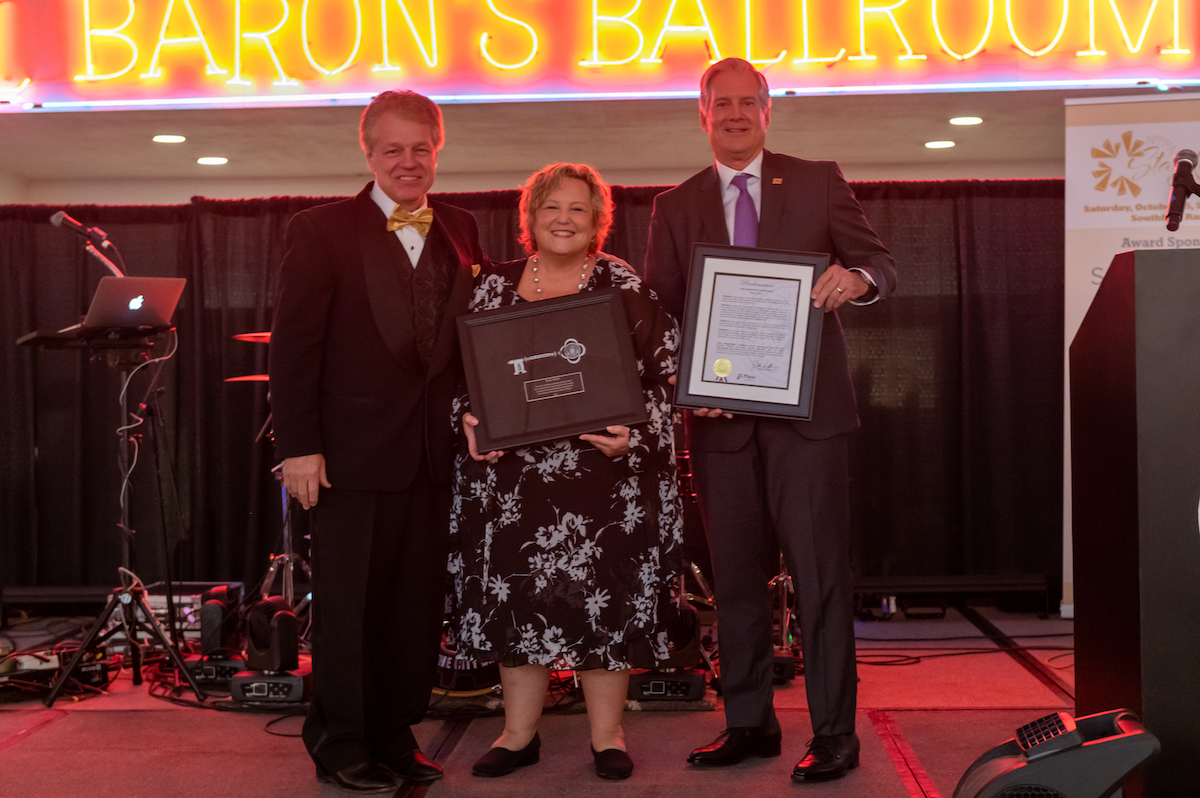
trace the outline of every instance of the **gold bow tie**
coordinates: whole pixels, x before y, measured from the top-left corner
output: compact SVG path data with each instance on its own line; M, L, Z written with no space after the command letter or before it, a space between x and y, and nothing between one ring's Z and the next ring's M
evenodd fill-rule
M427 236L431 227L433 219L433 213L432 208L426 207L414 213L397 207L388 218L387 225L387 231L394 231L412 225L421 236Z

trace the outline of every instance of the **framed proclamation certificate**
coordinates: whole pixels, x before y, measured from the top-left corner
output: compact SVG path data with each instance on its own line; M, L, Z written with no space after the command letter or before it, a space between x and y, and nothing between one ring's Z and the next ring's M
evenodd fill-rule
M624 306L616 288L508 306L456 317L472 411L481 420L475 431L479 452L517 447L597 431L614 424L629 425L644 422L648 417Z
M693 247L683 322L683 336L675 398L677 407L721 409L729 412L805 420L810 419L824 310L812 307L811 292L815 283L829 264L829 254L698 244Z

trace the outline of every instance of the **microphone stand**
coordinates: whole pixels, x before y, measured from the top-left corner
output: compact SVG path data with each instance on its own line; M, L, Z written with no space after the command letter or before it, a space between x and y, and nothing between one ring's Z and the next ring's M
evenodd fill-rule
M103 265L115 276L119 278L125 277L125 274L108 258L99 251L93 243L88 242L85 249L89 254ZM118 260L121 260L123 265L123 260L116 248L111 242L104 240L104 245L112 249Z
M129 651L129 659L134 686L143 683L140 632L159 644L200 702L206 697L173 641L160 625L147 601L145 588L126 566L118 570L132 579L114 590L106 605L65 666L59 672L43 702L46 707L52 707L63 687L74 675L85 656L95 647L119 632L123 632ZM120 400L122 420L119 460L122 476L119 526L123 532L123 562L131 563L133 552L129 501L126 494L132 471L128 464L135 437L129 431L138 425L129 423L127 388L132 375L149 356L145 349L138 348L124 358L110 351L109 365L121 367L122 389ZM106 632L103 627L118 613L118 624ZM146 405L156 404L156 398L148 393ZM151 391L157 386L156 372L151 382ZM173 620L173 607L169 604L168 620ZM168 601L171 592L168 585Z
M106 233L98 227L87 227L60 210L50 217L50 223L57 227L62 227L86 239L87 243L85 248L89 255L96 259L116 277L121 278L125 276L123 271L126 267L122 257L115 245L108 238ZM96 245L109 249L120 263L121 269L98 250Z
M155 462L159 485L159 500L165 548L169 637L155 617L146 597L146 590L130 569L134 555L133 534L130 524L130 500L128 494L133 470L130 461L136 445L136 436L130 432L145 420L141 416L131 425L126 393L133 375L150 361L148 336L142 336L130 352L122 355L119 348L108 352L108 366L119 368L121 376L119 445L118 462L121 474L119 527L123 534L123 566L118 570L130 579L112 592L106 606L83 638L67 664L59 672L43 702L46 707L52 707L60 692L89 652L118 632L124 632L134 685L142 684L142 654L139 633L144 633L158 643L200 702L207 698L178 650L171 579L172 553L167 537L166 509L163 503L162 468L158 449L166 440L157 385L162 363L156 369L139 410L151 416L150 432L153 436ZM117 277L124 278L123 270L97 249L96 242L110 251L124 268L125 263L118 249L101 231L92 228L81 231L88 239L85 250ZM119 623L105 632L104 626L118 613ZM176 504L182 535L186 535L186 525ZM171 488L176 500L174 475L171 469ZM166 358L175 354L173 348Z

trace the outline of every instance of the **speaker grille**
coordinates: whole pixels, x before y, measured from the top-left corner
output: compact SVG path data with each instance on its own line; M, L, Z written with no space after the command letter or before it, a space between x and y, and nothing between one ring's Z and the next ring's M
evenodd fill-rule
M1019 728L1016 733L1016 737L1022 749L1028 750L1039 744L1059 736L1067 732L1068 728L1062 717L1062 713L1055 713L1036 720Z
M995 798L1068 798L1067 796L1054 789L1048 787L1036 785L1019 785L1005 789L1003 792L997 794Z

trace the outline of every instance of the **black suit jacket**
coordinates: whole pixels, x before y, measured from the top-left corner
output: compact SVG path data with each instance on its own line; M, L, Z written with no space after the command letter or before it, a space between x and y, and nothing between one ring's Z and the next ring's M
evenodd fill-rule
M449 415L461 371L454 317L466 312L476 267L483 262L476 221L469 212L431 200L435 216L422 259L455 273L428 369L422 368L413 328L412 266L395 234L386 230L386 217L370 197L370 183L357 197L300 212L289 224L270 348L270 389L277 453L282 457L323 453L330 483L340 489L395 491L408 487L425 459L436 483L449 482L453 444Z
M762 166L762 193L757 245L762 248L827 253L844 267L861 269L872 277L882 300L896 287L895 261L868 224L860 206L834 161L808 161L765 151ZM682 315L693 243L728 244L719 177L714 165L655 198L645 268L647 282L656 291L664 307L679 319ZM860 426L842 327L836 311L824 315L812 420L792 422L801 434L811 439L823 439L848 432ZM688 415L688 446L701 451L735 451L745 444L754 429L754 417L734 415L733 419L703 419Z

